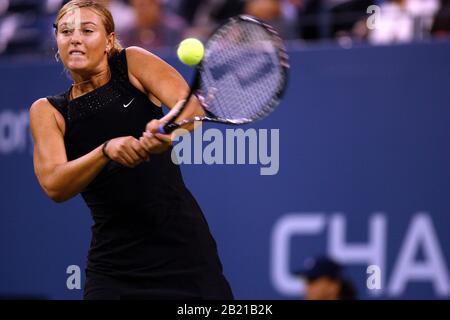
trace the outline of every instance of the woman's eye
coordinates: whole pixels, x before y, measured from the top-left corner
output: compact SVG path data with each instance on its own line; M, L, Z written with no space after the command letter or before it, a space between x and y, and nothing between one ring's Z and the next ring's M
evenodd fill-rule
M83 31L86 33L92 33L93 31L94 30L86 29Z
M72 33L71 32L71 30L69 29L65 29L61 30L61 33L65 35Z

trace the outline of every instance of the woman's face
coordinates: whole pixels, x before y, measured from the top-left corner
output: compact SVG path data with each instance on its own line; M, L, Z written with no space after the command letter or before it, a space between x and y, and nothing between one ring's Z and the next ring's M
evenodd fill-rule
M107 35L101 17L92 10L88 8L83 8L70 11L63 16L58 22L56 38L60 57L64 65L69 71L85 73L95 72L107 63L107 52L112 49L113 41L113 35Z

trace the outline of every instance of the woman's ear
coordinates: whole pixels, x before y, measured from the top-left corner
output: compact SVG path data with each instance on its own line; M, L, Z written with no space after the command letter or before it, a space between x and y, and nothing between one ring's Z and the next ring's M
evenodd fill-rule
M115 33L113 32L107 36L106 52L107 53L109 54L112 49L114 48L115 38Z

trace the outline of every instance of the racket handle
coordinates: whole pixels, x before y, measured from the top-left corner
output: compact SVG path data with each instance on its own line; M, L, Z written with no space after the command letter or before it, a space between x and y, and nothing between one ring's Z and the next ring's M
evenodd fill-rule
M175 123L169 123L167 124L162 124L159 128L159 133L164 134L168 134L172 133L175 129L179 128L179 125Z

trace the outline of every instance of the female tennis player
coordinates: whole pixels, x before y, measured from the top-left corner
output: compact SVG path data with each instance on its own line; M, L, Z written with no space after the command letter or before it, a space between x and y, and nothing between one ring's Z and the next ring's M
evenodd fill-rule
M216 245L203 214L190 192L186 189L179 168L170 161L171 137L153 132L172 116L171 111L164 118L160 105L164 104L170 108L179 106L189 89L182 77L169 65L154 55L138 47L122 49L114 34L114 24L110 11L94 1L76 0L65 4L58 13L55 24L55 32L59 58L73 80L73 85L62 94L37 100L30 108L30 124L34 141L34 162L35 172L40 184L50 198L57 202L63 202L80 193L91 211L94 221L86 271L84 299L233 299L232 292L224 276ZM198 101L192 101L187 111L182 113L179 119L202 113Z

